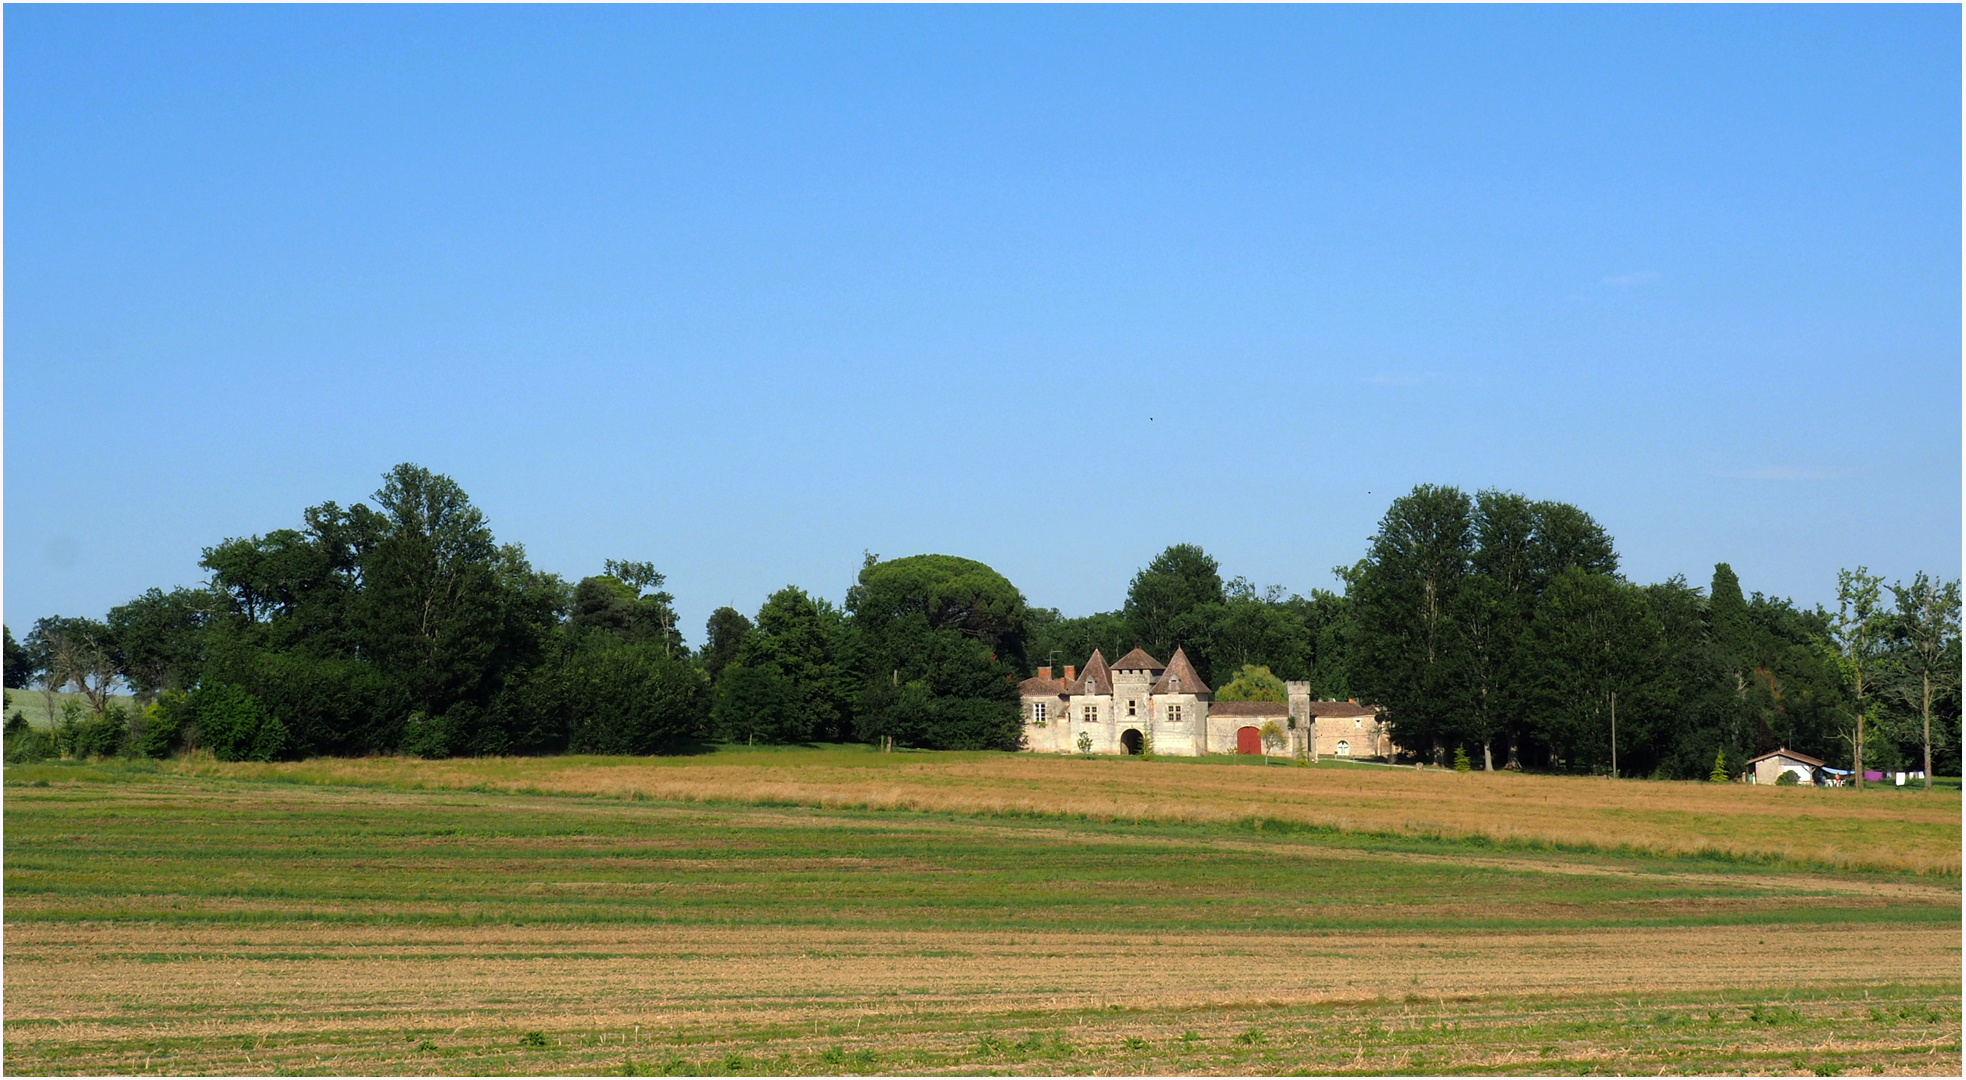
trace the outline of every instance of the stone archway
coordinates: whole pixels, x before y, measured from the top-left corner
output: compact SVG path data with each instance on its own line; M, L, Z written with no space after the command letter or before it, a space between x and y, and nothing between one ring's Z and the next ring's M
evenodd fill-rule
M1238 729L1236 735L1236 753L1243 755L1255 755L1263 753L1261 733L1258 728L1251 726L1246 726Z
M1125 752L1130 755L1141 755L1144 745L1143 734L1137 729L1129 728L1122 732L1120 740Z

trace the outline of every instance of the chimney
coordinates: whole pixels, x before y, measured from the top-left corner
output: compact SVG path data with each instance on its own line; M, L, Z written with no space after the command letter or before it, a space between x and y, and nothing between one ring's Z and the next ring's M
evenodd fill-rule
M1064 679L1068 682L1073 681L1076 677L1076 665L1066 665L1064 669Z
M1038 678L1048 680L1052 679L1052 667L1048 666L1040 666L1038 669Z

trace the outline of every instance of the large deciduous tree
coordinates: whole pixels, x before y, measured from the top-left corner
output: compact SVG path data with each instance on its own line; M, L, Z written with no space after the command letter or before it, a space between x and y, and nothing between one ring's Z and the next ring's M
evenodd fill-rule
M761 685L769 679L757 671L769 667L790 694L794 719L770 726L779 741L836 740L849 736L853 717L852 702L857 682L853 634L842 612L825 599L812 597L802 589L789 585L772 594L761 607L752 630L740 643L734 665L723 672L723 678L731 678L736 667L745 668L747 685Z
M1224 600L1204 637L1209 652L1210 672L1203 677L1228 675L1250 665L1267 667L1286 679L1307 679L1316 653L1301 597L1285 597L1283 587L1273 585L1259 592L1249 580L1238 576L1224 587Z
M455 482L410 463L387 472L375 499L380 509L327 503L305 510L303 527L225 541L206 549L203 563L222 602L206 627L204 676L252 693L288 727L299 752L355 754L399 749L413 734L416 751L433 755L565 748L566 717L528 705L557 697L523 690L526 680L552 666L549 651L570 591L556 576L533 571L518 545L496 545L486 522Z
M1553 578L1527 649L1534 719L1529 730L1552 748L1552 755L1574 765L1609 766L1613 755L1611 712L1615 693L1620 723L1616 738L1633 746L1647 743L1661 711L1657 681L1663 668L1663 631L1642 590L1608 574L1594 573L1574 564Z
M1184 647L1204 681L1213 681L1211 632L1222 617L1226 596L1217 561L1198 546L1184 543L1168 547L1137 573L1130 583L1123 613L1129 629L1139 645L1164 662L1177 647Z
M649 563L607 560L603 574L582 579L574 588L568 625L576 631L605 630L625 639L655 643L667 656L687 653L671 606L675 597L659 588L667 579Z
M407 463L393 468L373 497L387 523L361 565L363 639L370 660L402 682L421 712L430 717L442 716L452 705L474 695L484 683L503 623L497 572L498 548L483 516L453 479Z
M221 599L208 589L175 588L168 593L153 587L134 599L109 611L108 626L114 662L142 705L166 690L188 690L197 683L205 661L205 634L207 622L218 609Z
M109 628L103 621L82 617L51 616L38 620L29 636L27 648L43 657L42 682L51 693L72 686L87 701L91 712L100 717L107 708L117 673Z
M1432 747L1437 761L1445 744L1468 730L1467 645L1457 615L1473 549L1472 503L1464 493L1452 487L1422 485L1395 500L1388 510L1352 583L1361 644L1353 660L1353 684L1372 701L1385 706L1396 740L1409 748Z

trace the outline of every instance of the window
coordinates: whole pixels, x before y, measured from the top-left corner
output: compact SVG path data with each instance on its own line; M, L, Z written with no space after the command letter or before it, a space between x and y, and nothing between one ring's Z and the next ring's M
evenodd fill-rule
M1044 727L1047 723L1047 704L1043 702L1033 703L1032 710L1032 720L1035 726Z
M1170 692L1180 694L1180 681L1178 676L1174 676L1170 678Z
M1362 718L1355 718L1355 729L1362 729Z
M1083 721L1089 724L1098 722L1098 710L1096 705L1087 705L1083 707Z
M1351 750L1349 741L1341 740L1336 744L1336 754L1339 756L1350 756Z
M1182 722L1182 705L1174 704L1166 706L1167 718L1168 722L1172 724L1178 724Z
M1130 717L1137 715L1136 700L1130 698L1127 703L1127 715Z

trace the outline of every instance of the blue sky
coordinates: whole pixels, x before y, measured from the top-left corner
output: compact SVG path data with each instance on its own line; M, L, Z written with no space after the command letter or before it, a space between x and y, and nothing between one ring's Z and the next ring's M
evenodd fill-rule
M1706 577L1724 559L1749 589L1828 602L1839 566L1959 575L1961 563L1961 28L1958 8L140 8L8 6L5 16L5 618L18 632L45 613L98 614L148 586L195 583L203 545L296 524L305 505L362 500L399 460L451 474L539 567L578 578L611 557L652 559L667 575L693 642L715 605L747 610L787 582L839 600L863 552L963 554L995 565L1037 603L1077 614L1119 606L1131 574L1168 543L1200 542L1232 573L1306 592L1361 555L1390 498L1426 481L1576 502L1612 530L1632 578Z

